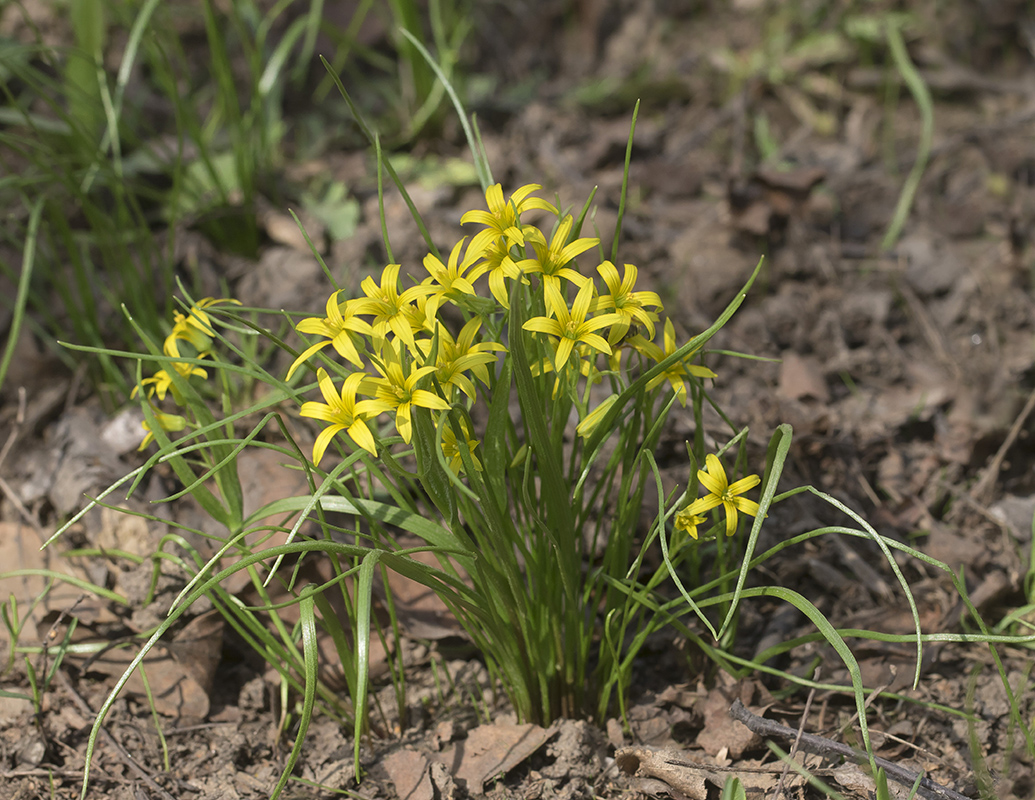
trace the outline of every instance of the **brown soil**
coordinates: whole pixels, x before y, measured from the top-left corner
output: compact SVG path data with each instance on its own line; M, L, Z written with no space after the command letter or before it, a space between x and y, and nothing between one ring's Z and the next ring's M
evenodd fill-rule
M498 89L474 103L496 180L508 189L533 181L576 207L598 186L595 226L607 240L615 224L632 103L641 97L621 254L662 297L682 336L703 329L738 291L763 253L766 263L745 304L712 345L773 360L716 359L715 398L736 423L751 426L749 441L758 459L779 423L795 428L785 486L809 483L855 509L883 534L908 542L964 574L971 601L991 625L1024 604L1035 494L1033 299L1035 200L1035 99L1029 13L1023 3L910 3L917 22L905 38L935 100L934 147L903 234L890 250L880 247L919 144L920 114L880 47L857 49L851 60L795 58L794 46L815 31L836 32L844 3L811 3L814 31L790 24L788 49L773 46L783 12L746 0L734 4L592 0L523 13L501 5L476 29L472 71L495 77ZM732 773L771 798L783 770L759 739L726 715L733 700L795 728L853 744L857 735L850 698L831 692L807 693L764 673L733 681L669 635L652 641L638 671L628 731L567 720L547 730L516 724L447 618L413 597L404 650L410 691L403 723L384 674L373 733L363 746L364 781L354 781L350 733L330 720L315 720L296 775L323 788L291 783L286 797L330 797L338 789L366 798L441 800L483 793L522 800L662 794L706 798ZM280 699L274 679L202 608L165 648L163 724L171 764L165 769L152 715L133 686L115 703L96 755L90 797L259 798L270 795L292 739L278 736ZM970 797L1035 798L1034 768L1017 727L1032 720L1031 649L939 643L926 646L920 685L912 689L913 651L909 645L855 640L865 685L896 693L872 703L869 720L881 756ZM0 413L17 440L1 457L0 565L55 566L36 546L90 494L139 464L134 413L109 421L79 380L54 369L25 341ZM71 658L57 670L38 718L24 701L0 698L0 798L77 797L90 722L126 661L113 655L89 663ZM878 551L862 539L819 538L769 563L770 580L804 594L838 627L909 633L913 626L900 590ZM247 305L321 310L328 291L310 254L278 229L282 208L263 217L269 239L256 263L245 263L187 231L182 246ZM286 182L322 171L346 182L361 205L358 231L324 255L351 288L383 263L372 160L357 150L290 167ZM20 643L54 641L71 617L98 635L148 628L166 609L118 610L69 588L51 592ZM948 575L910 559L900 559L928 633L973 629ZM746 604L735 652L746 657L813 630L802 616L774 602ZM149 552L160 533L141 520L97 511L60 543ZM476 188L412 182L412 191L436 242L454 242L461 213L482 203ZM800 498L779 506L763 528L762 548L812 528L848 522L828 505ZM774 665L790 673L844 685L848 676L836 654L805 644ZM873 785L858 767L802 755L808 768L849 797L866 797ZM257 455L241 466L254 504L284 490L285 475L274 460ZM77 568L139 600L145 595L150 571L84 561ZM397 261L421 258L422 242L400 201L390 196L387 212ZM774 70L734 83L722 53L762 53L768 41ZM679 454L692 420L677 413L660 462L673 480L687 480ZM417 146L417 158L464 156L459 129L447 121L441 138ZM25 607L43 588L42 578L0 582ZM667 768L630 759L629 746L665 749ZM205 521L186 501L170 510L180 522L204 529ZM999 658L1022 713L1013 721L995 660ZM819 797L790 774L782 783L787 797ZM4 676L8 691L26 692L24 668ZM776 150L761 159L763 114ZM25 386L25 416L18 421L18 386ZM535 77L525 96L515 87Z

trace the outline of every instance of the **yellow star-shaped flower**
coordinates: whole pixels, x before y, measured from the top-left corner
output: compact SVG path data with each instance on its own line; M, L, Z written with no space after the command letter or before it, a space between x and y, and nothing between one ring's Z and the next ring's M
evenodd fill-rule
M559 287L561 277L566 279L580 288L591 281L576 270L567 266L575 257L599 244L599 238L578 238L568 241L574 223L571 215L567 215L558 226L548 244L541 231L530 226L527 233L536 255L524 269L527 274L542 273L545 285Z
M473 317L463 328L455 340L445 327L438 323L438 340L435 367L435 374L443 389L449 386L455 386L465 393L472 401L476 399L474 383L464 374L469 371L483 382L487 386L489 382L489 373L486 365L497 361L497 357L488 351L506 351L505 346L495 342L474 342L475 338L482 323L481 318ZM434 340L421 339L417 341L417 346L427 360L434 346Z
M759 507L757 502L739 496L753 488L760 483L759 475L749 475L730 485L720 460L714 454L707 454L705 469L698 471L698 478L709 494L699 498L681 512L688 526L690 517L699 516L713 508L723 506L726 516L726 536L733 536L737 527L738 511L753 516L757 515ZM696 537L696 526L692 535Z
M669 365L665 372L652 378L648 383L646 389L651 390L667 380L671 385L682 406L686 406L687 394L685 379L689 375L705 378L715 378L716 374L711 370L703 366L688 363L696 354L696 349L682 361ZM639 350L658 364L678 349L675 339L674 327L671 319L667 319L664 328L664 349L637 336L635 344Z
M509 245L516 244L523 247L525 243L525 227L520 222L520 215L525 211L532 209L540 209L556 214L557 210L548 202L540 198L528 196L533 192L537 191L542 187L537 184L528 184L514 191L508 203L504 198L500 184L495 184L486 190L486 202L488 210L470 210L461 217L461 224L472 222L487 225L487 230L480 233L473 244L483 245L489 240L477 238L484 235L490 237L503 236Z
M424 259L423 263L430 277L421 283L432 288L427 301L426 318L431 319L437 315L437 310L445 300L457 300L460 294L475 296L476 292L472 284L473 277L469 279L464 273L484 254L484 248L480 249L468 248L462 260L460 258L460 253L466 237L455 244L448 258L448 263L444 265L439 258L429 253Z
M450 407L447 401L430 391L417 388L417 385L425 375L435 371L436 367L432 365L413 367L406 361L401 344L397 347L391 343L386 343L380 361L375 360L374 365L383 377L370 379L371 385L376 387L376 398L384 404L386 410L395 410L395 425L399 434L407 444L411 441L412 433L411 415L413 406L419 406L435 410L443 410Z
M620 341L635 322L647 330L648 339L653 339L655 335L654 323L657 319L657 313L646 309L646 306L662 307L662 303L658 295L652 291L634 291L639 269L635 265L625 264L624 277L620 278L617 270L611 261L604 261L597 268L607 287L609 293L600 295L594 302L593 311L612 310L622 316L621 321L613 326L609 332L608 341L613 345Z
M483 259L472 268L468 278L472 281L487 273L490 291L501 307L509 311L509 300L506 280L520 279L524 268L533 265L531 259L522 259L515 262L510 253L510 245L506 239L496 236L487 246L482 255Z
M148 397L158 396L159 401L164 400L167 392L171 389L175 402L179 405L184 405L184 399L177 389L171 373L168 368L157 371L152 377L141 380L142 385L148 388ZM207 379L208 375L206 370L192 363L176 361L171 363L172 369L182 377L189 380L192 376ZM187 339L179 339L172 334L164 340L163 349L165 355L172 357L181 357L179 342ZM195 358L203 359L208 356L208 352L199 352ZM130 397L135 397L139 387L134 387Z
M557 285L549 282L544 285L547 310L553 317L534 317L524 322L523 329L547 334L558 338L554 360L554 367L558 374L567 363L572 352L579 343L585 343L595 350L610 355L612 350L606 340L594 331L615 324L621 316L611 312L587 320L594 288L592 282L587 281L580 289L572 305L570 312Z
M675 519L674 525L676 529L686 532L694 540L698 539L697 527L706 522L705 518L691 512L690 507L687 507L678 512Z
M321 368L317 370L319 387L326 403L313 401L307 402L301 407L300 414L305 417L315 418L331 424L320 432L313 447L313 463L318 466L326 450L335 435L342 430L359 446L376 456L376 442L365 421L388 409L388 405L377 400L366 400L356 401L356 394L364 380L369 380L368 376L359 372L352 373L344 381L340 394L325 369Z
M354 307L345 304L344 311L338 301L339 292L333 292L328 298L325 311L326 317L322 319L314 317L302 320L296 327L299 332L326 337L327 341L319 342L310 346L296 358L289 369L286 379L289 380L298 367L305 362L316 352L328 345L332 345L338 354L358 367L363 366L355 342L355 334L372 334L372 328L366 321L355 316Z
M373 335L378 340L384 339L390 331L404 341L410 349L414 347L414 335L407 313L413 302L418 298L434 293L435 287L425 284L410 287L401 292L399 290L399 264L389 264L382 271L380 286L370 275L363 279L360 287L365 296L352 299L346 304L352 314L368 314L374 317L372 325Z

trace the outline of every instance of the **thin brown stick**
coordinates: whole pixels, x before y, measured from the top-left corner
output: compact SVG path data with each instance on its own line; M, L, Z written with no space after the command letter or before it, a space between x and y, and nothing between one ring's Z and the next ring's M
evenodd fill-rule
M963 370L957 360L950 353L943 334L925 305L916 294L905 282L901 282L896 288L906 302L909 308L929 345L939 359L951 369L956 380L960 381L963 376Z
M900 784L911 787L920 778L917 793L928 800L973 800L953 790L936 783L928 778L885 759L873 757L877 766L884 769L888 778ZM729 715L760 736L792 741L800 736L794 729L756 715L749 711L738 699L734 701L729 710ZM846 745L813 734L801 733L799 741L800 749L826 758L845 758L861 764L869 762L866 755Z
M795 739L789 752L789 759L795 758L800 746L801 738L804 734L804 729L812 703L816 693L816 689L812 688L808 694ZM789 761L784 764L784 768L774 793L775 798L781 797L784 792L785 781L789 774L790 770L790 763ZM812 677L813 681L818 681L820 668L816 667Z
M10 450L13 446L20 432L21 427L24 423L26 408L26 392L23 386L18 388L18 405L15 422L2 449L0 449L0 466L1 468Z
M1017 439L1028 417L1035 408L1035 392L1033 390L1022 410L1015 420L1005 439L979 479L969 493L970 497L980 503L987 501L987 494L998 478L1005 457Z
M26 392L24 387L18 387L18 407L15 421L3 446L0 450L0 469L21 433L21 428L25 421L26 405ZM0 476L0 490L12 505L22 516L31 527L36 531L37 535L41 535L41 528L39 522L24 505L12 487Z

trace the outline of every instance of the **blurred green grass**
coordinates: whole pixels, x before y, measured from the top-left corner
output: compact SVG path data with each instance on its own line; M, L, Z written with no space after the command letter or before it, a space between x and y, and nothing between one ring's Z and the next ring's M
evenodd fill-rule
M346 19L331 19L322 0L216 3L211 0L78 0L68 5L54 0L49 9L64 44L55 47L20 2L13 4L26 20L18 35L0 39L0 206L8 222L0 236L12 253L33 252L32 268L0 259L0 271L22 288L24 313L15 314L9 340L31 330L72 370L80 361L57 342L132 350L138 337L120 310L125 305L150 336L164 338L177 278L198 295L202 291L196 265L176 262L176 236L186 227L202 232L219 250L256 258L264 235L256 211L264 199L281 208L310 201L320 206L330 196L326 185L285 187L282 171L289 158L315 158L341 143L339 103L321 103L333 83L316 56L317 43L330 49L332 68L348 82L385 141L397 146L434 131L444 115L443 90L403 30L433 51L454 84L463 84L457 67L460 48L469 32L467 0L357 2L347 9ZM101 356L88 362L89 380L109 408L126 399L133 381L113 360ZM38 203L39 225L29 226Z

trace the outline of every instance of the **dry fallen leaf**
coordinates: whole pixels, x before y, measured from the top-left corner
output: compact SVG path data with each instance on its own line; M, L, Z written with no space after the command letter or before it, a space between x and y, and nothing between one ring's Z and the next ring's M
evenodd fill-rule
M554 734L555 728L547 729L531 724L516 725L505 723L496 723L477 727L470 731L467 738L441 754L440 759L449 767L456 778L465 781L470 794L480 794L486 782L495 777L504 775L521 763L546 742Z
M829 392L820 365L815 358L803 357L792 351L782 354L778 387L778 393L784 397L797 400L809 398L825 403L829 401Z
M697 736L697 744L708 754L714 756L724 748L728 748L728 755L733 759L740 759L746 750L758 746L760 740L758 736L739 723L729 717L730 698L723 690L716 688L711 691L701 706L705 721L704 728Z
M430 774L428 758L413 750L403 749L394 752L384 760L384 766L400 800L434 800L435 793Z
M684 761L678 754L664 751L657 751L641 747L631 747L616 751L615 759L620 769L627 774L643 777L657 778L690 800L707 800L707 782L701 766Z

